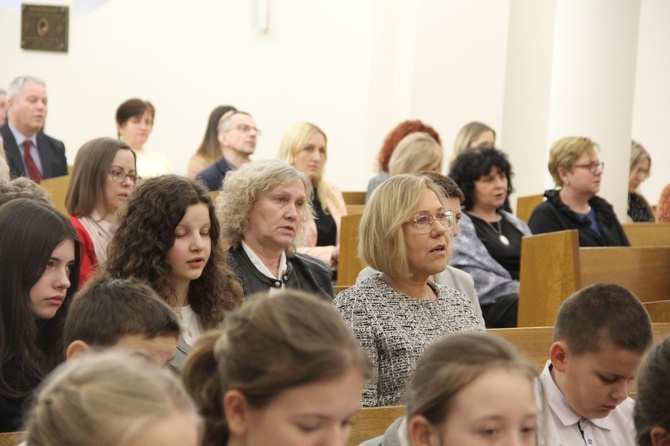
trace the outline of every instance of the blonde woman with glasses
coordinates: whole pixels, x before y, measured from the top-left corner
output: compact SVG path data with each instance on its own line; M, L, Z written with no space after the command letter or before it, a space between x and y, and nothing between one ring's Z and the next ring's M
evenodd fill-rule
M112 238L116 222L117 210L128 198L140 178L136 169L136 154L124 141L109 138L97 138L86 143L78 150L74 163L71 177L66 196L66 205L72 223L81 241L83 251L80 280L80 285L84 284L93 273L97 266L105 261L107 256L107 246Z
M360 225L359 257L367 265L380 272L337 295L334 303L371 359L378 378L367 382L362 395L362 406L385 406L399 404L406 384L414 369L416 362L429 343L448 334L465 331L480 331L484 329L470 300L460 292L444 285L437 284L430 278L446 269L450 251L451 237L450 229L455 223L454 213L448 209L443 194L431 179L422 175L401 174L388 179L377 188L366 206Z

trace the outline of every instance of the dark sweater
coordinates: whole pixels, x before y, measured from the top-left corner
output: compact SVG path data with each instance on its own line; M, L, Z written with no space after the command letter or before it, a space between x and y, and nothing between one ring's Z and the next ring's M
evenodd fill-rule
M579 243L581 247L614 246L629 246L630 244L610 204L603 199L596 196L587 201L596 214L597 223L601 231L601 236L592 229L590 219L574 212L560 200L559 190L546 190L544 196L548 199L535 208L529 220L529 226L533 234L537 234L576 229L579 231Z

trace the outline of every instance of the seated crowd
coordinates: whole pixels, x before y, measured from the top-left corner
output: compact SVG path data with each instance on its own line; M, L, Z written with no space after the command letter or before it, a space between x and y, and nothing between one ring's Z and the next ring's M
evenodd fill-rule
M526 445L670 445L669 339L654 346L651 319L637 297L619 285L599 284L582 289L567 299L559 310L547 364L540 375L511 344L485 329L517 327L521 239L528 235L576 228L581 246L626 246L630 244L609 203L598 196L604 165L598 158L599 145L587 137L561 137L550 149L549 170L558 188L544 192L547 199L534 210L528 225L511 213L512 167L505 153L495 148L495 130L479 122L468 123L459 133L447 176L442 175L444 151L437 131L420 121L403 121L387 135L379 155L379 176L371 180L359 229L358 256L365 267L356 284L335 294L340 247L340 230L347 208L340 188L324 176L329 144L325 132L309 121L289 127L278 146L278 160L251 160L260 132L252 115L227 105L212 110L201 146L189 161L187 177L173 174L163 154L145 148L157 112L149 101L128 99L116 111L118 138L92 138L76 152L65 200L68 217L58 211L40 182L68 174L63 143L42 133L47 107L45 82L24 75L7 88L8 118L0 133L0 243L0 432L24 431L25 445L247 445L346 444L359 408L406 404L406 414L365 445L521 444ZM646 221L662 220L636 190L649 173L651 160L640 144L632 143L629 216ZM638 383L638 404L627 396L642 362Z

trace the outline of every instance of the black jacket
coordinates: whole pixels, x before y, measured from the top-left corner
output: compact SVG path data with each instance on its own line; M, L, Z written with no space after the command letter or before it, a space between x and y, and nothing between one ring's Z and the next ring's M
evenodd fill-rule
M271 288L280 288L283 281L287 288L296 289L316 294L331 301L334 299L334 294L331 279L332 274L330 268L325 262L305 254L297 253L292 257L287 258L287 270L280 281L265 275L258 270L249 258L241 245L237 245L229 248L228 252L230 264L244 288L245 296L258 292L267 291Z
M579 247L616 246L631 246L610 204L603 199L595 196L589 200L589 205L595 210L597 222L603 235L598 235L591 227L590 219L576 213L560 200L559 190L546 190L544 196L548 199L535 208L529 220L529 226L533 234L538 234L575 229L579 230Z

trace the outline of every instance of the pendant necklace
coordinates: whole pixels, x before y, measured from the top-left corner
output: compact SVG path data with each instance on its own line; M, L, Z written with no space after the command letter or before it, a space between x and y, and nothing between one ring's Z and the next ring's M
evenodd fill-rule
M501 222L499 219L496 223L497 225L497 229L493 226L494 225L486 220L485 220L498 236L499 239L502 244L508 247L510 243L507 237L502 233Z

